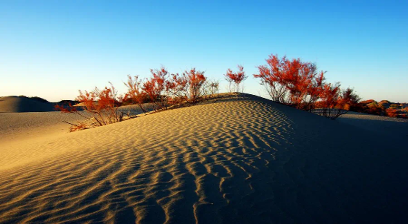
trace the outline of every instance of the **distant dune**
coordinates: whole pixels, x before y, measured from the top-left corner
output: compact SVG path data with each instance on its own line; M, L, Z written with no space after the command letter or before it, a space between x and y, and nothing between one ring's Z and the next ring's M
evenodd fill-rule
M53 111L54 104L48 102L22 96L7 96L5 97L0 97L0 112L4 112L8 113L15 112L36 112Z
M0 146L0 223L236 223L408 223L408 162L407 139L393 137L322 117L246 94L201 103L195 106L165 111L102 127L71 133L64 132L44 131L41 136L23 141L10 141ZM4 130L9 136L13 135L13 130ZM50 119L58 119L48 114L44 113ZM43 113L33 113L39 116Z
M354 112L350 112L338 118L338 121L360 128L364 129L370 132L373 132L395 138L399 138L404 139L408 142L408 119L388 117L362 113Z

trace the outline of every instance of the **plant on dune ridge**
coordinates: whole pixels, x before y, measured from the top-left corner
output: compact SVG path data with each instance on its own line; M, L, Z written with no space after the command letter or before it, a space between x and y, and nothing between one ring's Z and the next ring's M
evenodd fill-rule
M197 71L194 67L181 75L177 73L173 74L169 74L169 72L163 67L159 69L151 69L152 77L144 81L143 84L136 76L134 81L129 77L129 81L125 84L129 89L126 96L132 98L141 105L141 99L145 97L149 98L149 101L153 102L156 106L155 110L164 109L171 105L179 104L185 101L196 103L205 93L203 86L206 84L206 78L203 71Z
M76 100L80 103L74 107L71 103L66 107L58 105L55 106L55 109L60 111L64 113L74 113L88 119L86 122L81 122L77 124L72 124L71 131L81 130L96 126L101 126L113 123L123 121L124 113L118 110L118 107L121 106L126 97L118 96L115 88L112 85L101 90L97 88L90 92L86 91L79 91L79 95ZM83 108L84 112L78 111L77 107Z
M312 112L316 112L315 107L319 108L318 114L334 119L346 112L342 109L348 109L353 105L357 105L359 98L350 88L344 91L340 90L340 84L333 85L325 82L324 71L318 72L315 64L307 62L303 62L299 59L294 59L290 60L285 57L280 58L276 55L271 55L267 60L267 66L258 66L259 73L253 76L261 79L261 85L264 85L273 101L279 102L285 104L304 110Z
M128 91L126 94L126 98L130 99L131 100L133 104L137 104L141 110L145 113L147 112L145 108L144 109L143 104L146 100L147 95L144 90L143 92L142 85L142 83L139 78L138 76L134 76L134 81L130 75L128 75L128 81L124 84L128 87Z
M167 80L166 81L166 89L168 100L168 104L170 105L174 105L182 103L182 102L187 100L187 92L186 90L188 82L187 78L184 74L180 75L177 73L175 74L171 74L171 78Z
M202 88L204 85L207 79L205 76L203 71L198 71L194 68L184 72L183 76L184 75L185 75L187 79L187 83L188 99L191 103L197 103L199 100L204 94L204 88Z
M323 90L320 95L321 99L319 103L320 112L319 113L320 115L334 119L341 115L344 111L340 109L336 109L336 107L339 107L340 99L340 85L341 84L337 83L334 85L330 84L326 84L323 86Z
M274 55L271 55L269 59L266 60L269 67L262 65L258 66L259 74L254 74L254 78L261 78L261 85L264 85L268 93L272 99L274 101L282 103L285 103L286 93L287 95L287 90L285 84L283 67L284 63L287 60L285 56L281 59Z
M228 81L229 85L229 92L232 92L231 84L234 83L235 85L234 93L235 92L240 92L239 86L241 82L245 80L247 77L243 69L244 69L244 67L240 65L238 65L238 69L239 71L235 73L230 69L229 68L224 76L227 81Z
M209 81L207 87L208 91L207 89L208 94L210 94L210 96L213 96L219 92L219 81Z
M159 109L165 108L167 105L167 97L165 96L166 84L166 80L168 73L168 71L163 67L160 69L153 70L153 69L150 70L153 77L152 77L144 82L142 86L142 90L145 92L152 102L156 104L156 110Z

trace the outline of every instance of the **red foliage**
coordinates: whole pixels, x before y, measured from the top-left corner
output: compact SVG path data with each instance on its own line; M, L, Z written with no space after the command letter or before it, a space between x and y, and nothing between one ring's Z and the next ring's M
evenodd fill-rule
M184 74L187 80L187 85L188 95L190 102L195 103L201 98L204 93L202 88L207 79L204 75L204 71L198 71L194 68L193 68L188 71L184 71L186 72Z
M188 81L185 74L181 75L180 76L177 72L176 74L171 74L171 78L170 79L166 81L166 89L169 98L168 101L169 104L178 104L187 99L186 93L186 89L188 84Z
M90 92L86 91L79 91L80 95L75 99L80 102L79 105L84 109L86 113L83 113L77 110L75 106L69 105L68 107L58 106L54 107L64 113L75 113L79 115L92 120L92 123L88 126L101 126L117 122L122 121L124 114L118 110L118 107L121 106L123 101L126 100L126 96L124 97L118 96L115 88L111 83L111 87L105 87L102 91L95 87L95 90ZM86 128L84 123L77 124L70 124L77 127L71 128L71 130L78 130ZM90 114L90 117L86 115Z
M340 85L341 84L337 83L334 85L330 84L326 84L323 86L323 90L320 96L321 100L321 103L322 107L332 109L338 106L340 94Z
M145 102L147 95L142 89L142 84L138 76L134 76L134 81L130 75L128 75L128 80L125 84L128 88L128 92L126 93L126 97L132 101L132 103L136 103L145 114L146 111L143 106L144 101Z
M315 64L307 62L303 62L299 59L294 59L290 60L285 57L280 58L276 55L272 55L266 60L268 65L258 67L259 73L254 75L255 78L261 78L261 84L265 86L272 100L282 103L288 104L297 108L309 111L313 111L316 106L325 110L332 119L343 113L342 109L349 108L353 104L357 104L359 99L357 95L353 93L353 89L348 89L343 92L340 88L340 84L333 85L325 82L324 71L318 72ZM336 115L333 117L330 113L335 110ZM326 116L324 112L323 115Z
M398 116L397 109L392 108L388 108L387 110L386 108L386 112L387 116L392 117L397 117Z
M342 109L346 109L348 110L352 108L356 108L360 99L360 97L356 94L355 94L353 89L349 88L347 88L347 89L343 91L339 104L341 105Z
M240 65L238 65L238 69L239 71L235 73L230 69L228 69L225 75L224 74L226 80L231 84L233 82L235 85L235 92L239 92L240 91L239 88L240 83L246 79L247 77L243 69L244 69L244 67ZM231 91L231 87L229 87L230 89L230 93Z
M285 57L279 59L278 55L271 55L267 61L269 67L265 66L258 66L259 74L254 74L254 78L261 78L261 84L266 86L272 100L283 103L287 103L300 109L312 110L315 103L318 99L323 90L325 77L324 76L324 72L317 72L317 67L311 63L303 62L299 59L290 60Z
M379 115L383 115L384 113L384 107L380 105L377 104L376 101L372 101L374 102L368 104L367 107L368 107L366 112L372 114Z
M77 108L70 103L69 102L67 106L60 105L58 104L54 106L54 109L57 110L61 111L63 113L73 113L77 112Z
M151 69L151 73L153 77L143 83L142 88L145 94L149 97L151 101L155 103L157 108L155 109L160 109L167 106L167 99L164 93L166 89L166 80L168 73L168 71L163 67L160 69L155 70Z
M273 101L284 103L286 98L287 90L285 84L286 83L285 78L285 71L283 71L283 66L287 60L285 56L280 60L277 55L271 55L269 59L266 60L269 67L265 66L258 66L259 74L254 74L254 78L261 78L261 85L265 85L266 89L271 97Z

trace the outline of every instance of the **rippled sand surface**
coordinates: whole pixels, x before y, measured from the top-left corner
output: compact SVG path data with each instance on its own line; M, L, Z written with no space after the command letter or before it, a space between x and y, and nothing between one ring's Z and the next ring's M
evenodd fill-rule
M0 223L225 223L402 223L407 221L408 195L408 170L406 141L388 140L385 136L327 119L252 96L243 94L190 107L165 111L103 127L34 140L28 140L18 144L8 144L0 148L2 155L0 166ZM33 155L27 159L23 154Z

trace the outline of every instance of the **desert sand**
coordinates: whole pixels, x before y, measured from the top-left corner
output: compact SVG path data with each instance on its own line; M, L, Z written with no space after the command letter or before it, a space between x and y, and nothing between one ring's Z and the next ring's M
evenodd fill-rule
M352 114L335 121L246 94L206 102L199 105L160 112L103 127L68 133L68 126L60 121L66 119L76 120L76 117L63 117L57 112L29 113L0 113L1 140L0 153L0 223L240 223L408 223L408 153L407 144L408 137L404 133L394 134L393 125L371 121ZM408 123L398 121L397 131L408 130Z

